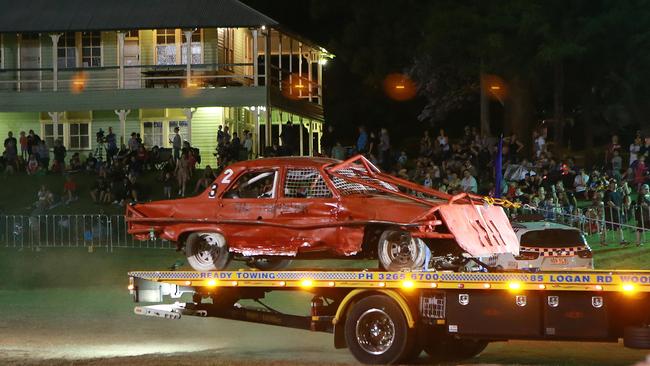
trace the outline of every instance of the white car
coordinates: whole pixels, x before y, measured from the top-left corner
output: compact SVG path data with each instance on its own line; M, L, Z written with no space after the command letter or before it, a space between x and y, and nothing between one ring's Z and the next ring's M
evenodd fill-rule
M593 260L592 251L580 229L565 225L542 221L534 222L513 222L512 226L520 242L520 252L518 256L509 253L494 255L484 259L485 264L505 270L533 270L550 271L584 269L593 269Z

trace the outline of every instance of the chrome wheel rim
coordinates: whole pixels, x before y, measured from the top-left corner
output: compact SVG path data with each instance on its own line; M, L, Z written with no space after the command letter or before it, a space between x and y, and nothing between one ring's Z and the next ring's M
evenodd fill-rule
M219 251L221 246L219 240L215 234L205 234L200 236L201 241L194 256L199 264L204 265L212 265L215 259L219 257Z
M380 355L385 353L393 344L395 337L395 326L392 320L387 313L380 309L374 308L366 311L360 316L356 323L356 334L357 342L362 349L366 352L373 355Z

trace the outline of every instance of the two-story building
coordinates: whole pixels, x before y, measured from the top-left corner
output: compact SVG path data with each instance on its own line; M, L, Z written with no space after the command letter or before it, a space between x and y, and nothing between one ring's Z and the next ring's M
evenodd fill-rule
M318 153L323 122L322 95L323 66L331 55L324 49L304 38L289 32L274 20L236 0L60 0L30 0L18 1L0 0L0 113L0 138L12 130L17 138L20 131L34 130L51 146L59 138L70 151L91 152L97 148L96 133L110 127L125 143L132 132L140 133L146 146L169 147L174 128L179 127L182 137L201 150L203 165L215 163L214 153L218 125L224 125L241 135L246 129L254 134L254 156L263 155L265 147L279 142L283 124L290 120L302 129L300 151L304 156Z

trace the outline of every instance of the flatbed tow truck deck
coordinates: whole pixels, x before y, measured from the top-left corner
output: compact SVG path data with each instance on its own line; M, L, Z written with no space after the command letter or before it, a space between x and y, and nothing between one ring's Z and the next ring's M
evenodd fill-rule
M625 347L650 349L650 271L498 272L494 273L344 271L267 271L241 270L206 272L184 271L141 271L129 273L129 288L136 302L150 302L159 304L135 307L136 314L176 319L184 315L222 318L333 333L335 348L348 348L359 361L365 363L393 363L410 361L423 350L436 359L459 360L476 356L491 342L520 339L616 342L623 337ZM313 294L310 316L283 314L260 301L271 291L301 291ZM192 294L192 302L161 305L166 296L178 299L184 294ZM260 306L252 307L241 306L239 300L257 301Z

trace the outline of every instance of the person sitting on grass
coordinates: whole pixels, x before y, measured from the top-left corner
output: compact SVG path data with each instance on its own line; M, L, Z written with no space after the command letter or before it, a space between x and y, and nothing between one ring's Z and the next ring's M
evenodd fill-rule
M53 205L54 201L54 197L51 191L44 185L43 184L37 194L38 199L35 205L37 209L46 210L50 208Z
M39 169L39 163L37 160L35 155L34 154L29 157L29 161L26 168L26 171L28 175L33 175L37 173Z
M66 175L66 179L64 183L63 190L63 199L65 204L67 205L71 203L72 201L76 201L78 199L76 193L77 189L77 185L75 181L73 180L71 175Z
M171 195L173 182L172 172L165 172L165 175L163 179L163 194L165 198L170 199L171 199Z
M106 170L102 169L99 174L90 192L91 197L94 203L111 203L111 194L110 185L107 176Z
M69 168L68 172L73 173L81 171L83 169L79 154L78 152L75 152L72 156L69 163Z

